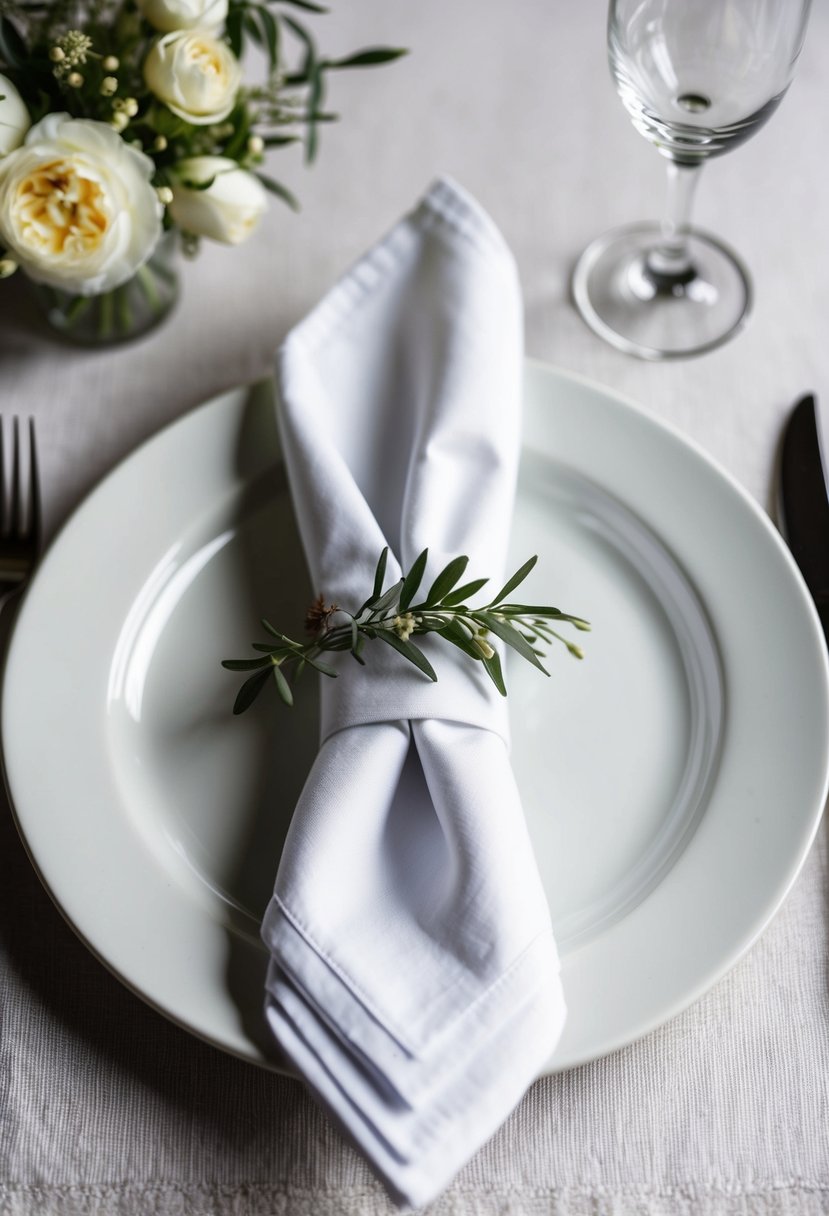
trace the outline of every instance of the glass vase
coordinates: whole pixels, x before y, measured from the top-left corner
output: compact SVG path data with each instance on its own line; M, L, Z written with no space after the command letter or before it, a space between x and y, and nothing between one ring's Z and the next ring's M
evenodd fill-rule
M176 233L169 232L162 238L152 256L137 271L131 279L110 291L94 295L81 295L32 282L31 286L43 316L49 327L68 341L79 345L107 347L129 341L142 336L157 326L170 314L179 294Z

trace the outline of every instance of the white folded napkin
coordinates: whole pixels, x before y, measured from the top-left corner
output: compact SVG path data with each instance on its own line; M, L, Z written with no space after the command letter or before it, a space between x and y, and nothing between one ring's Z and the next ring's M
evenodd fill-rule
M420 1206L435 1196L506 1117L553 1052L565 1014L549 916L508 758L506 706L480 665L438 638L420 639L440 678L435 685L391 648L368 642L364 667L339 654L340 678L323 680L321 747L293 817L262 933L271 955L265 1012L274 1034L314 1092L366 1155L398 1203ZM388 586L429 546L424 588L453 556L470 555L468 577L502 578L512 510L520 437L521 303L514 263L493 222L457 186L441 180L414 211L358 263L286 341L279 357L280 428L294 502L313 583L325 598L355 611L371 592L378 556L389 545Z

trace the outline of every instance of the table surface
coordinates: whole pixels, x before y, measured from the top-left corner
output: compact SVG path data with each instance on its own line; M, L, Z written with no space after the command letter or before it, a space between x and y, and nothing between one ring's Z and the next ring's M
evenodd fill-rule
M331 91L343 123L325 130L320 163L309 172L294 148L275 155L271 168L302 197L298 217L274 202L258 235L239 249L211 246L184 268L183 299L169 323L149 339L109 352L79 352L44 335L21 276L0 285L0 385L3 412L33 413L38 421L46 526L51 535L106 471L164 425L225 388L269 373L276 344L344 269L410 206L436 174L449 173L477 196L498 223L517 258L525 294L527 352L621 391L695 440L771 510L779 436L792 402L805 390L829 391L828 175L822 147L829 86L822 52L829 34L829 7L816 6L795 81L780 111L754 140L704 170L695 218L741 251L753 274L757 301L748 327L735 341L702 358L666 364L645 364L608 348L585 327L569 301L569 276L578 253L596 234L617 224L659 216L663 197L664 162L631 128L607 75L604 4L524 0L520 7L469 0L361 0L319 20L320 39L331 54L382 41L412 48L410 58L375 73L342 74ZM393 1210L368 1169L296 1083L229 1058L168 1023L120 985L77 941L37 882L4 806L0 821L0 1213L381 1213ZM775 921L742 962L703 999L646 1039L588 1066L538 1082L500 1132L479 1152L432 1210L437 1213L815 1213L829 1210L829 923L826 831L822 828L808 862Z

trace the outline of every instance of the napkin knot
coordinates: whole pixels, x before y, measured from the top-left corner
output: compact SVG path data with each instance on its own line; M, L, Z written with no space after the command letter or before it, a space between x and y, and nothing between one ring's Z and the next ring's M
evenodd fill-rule
M498 693L482 666L437 637L417 637L417 644L427 656L438 676L437 682L432 681L403 657L375 639L364 651L365 667L359 667L348 654L326 655L326 662L338 669L339 678L322 680L321 709L321 743L336 732L352 726L406 720L436 719L461 723L492 731L509 747L509 724L506 699Z

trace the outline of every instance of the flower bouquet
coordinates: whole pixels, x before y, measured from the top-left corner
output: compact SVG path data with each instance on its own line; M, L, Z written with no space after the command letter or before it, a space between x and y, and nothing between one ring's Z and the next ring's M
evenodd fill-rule
M0 278L21 269L33 284L52 325L79 341L107 342L141 334L164 316L176 297L177 279L170 257L175 245L191 256L202 238L233 244L246 240L256 228L271 193L295 209L297 202L285 186L262 170L268 151L303 141L307 161L315 159L320 126L337 118L324 107L328 72L384 64L405 52L376 46L336 60L321 56L305 16L327 11L309 0L0 0ZM260 84L244 83L241 60L250 41L261 48L265 66Z

